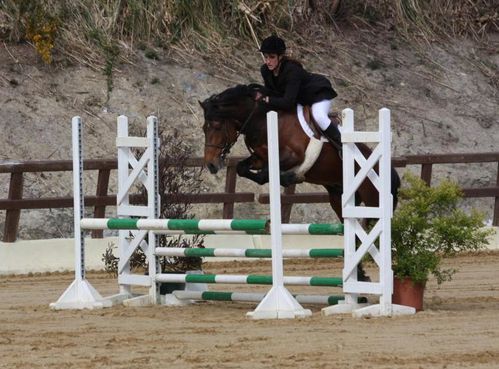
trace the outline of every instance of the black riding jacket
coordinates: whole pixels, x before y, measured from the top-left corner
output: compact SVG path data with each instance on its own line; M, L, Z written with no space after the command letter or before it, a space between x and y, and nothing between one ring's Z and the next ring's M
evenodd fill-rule
M269 101L268 106L272 109L289 111L294 109L297 103L304 105L310 105L323 100L336 98L337 94L334 90L329 80L324 76L308 72L300 65L293 61L284 59L281 63L278 77L274 75L264 63L261 68L261 74L263 78L265 87L269 90Z

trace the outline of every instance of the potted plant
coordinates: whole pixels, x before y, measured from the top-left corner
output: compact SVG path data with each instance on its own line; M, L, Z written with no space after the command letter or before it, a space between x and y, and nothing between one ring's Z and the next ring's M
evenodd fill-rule
M488 244L487 238L493 230L483 229L483 215L473 209L469 214L458 208L458 204L462 196L462 192L456 183L446 180L434 187L430 187L421 179L411 174L406 174L403 179L405 184L400 191L400 204L392 220L392 265L394 273L394 286L393 303L415 307L417 311L422 310L424 288L428 278L433 274L438 284L451 279L456 270L451 268L444 268L441 263L444 258L453 256L460 252L478 250Z

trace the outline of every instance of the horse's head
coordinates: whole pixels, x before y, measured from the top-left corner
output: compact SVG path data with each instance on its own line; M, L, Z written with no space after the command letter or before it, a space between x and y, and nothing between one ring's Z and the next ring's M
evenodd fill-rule
M205 120L203 125L203 129L205 137L204 156L204 163L211 173L214 174L221 168L226 155L237 140L239 132L238 131L237 123L234 119L218 117L211 113L214 109L208 99L200 103L204 111Z
M244 127L255 108L255 103L253 99L253 90L245 85L240 85L228 89L217 95L214 95L200 103L204 113L204 122L203 129L205 136L204 161L205 165L213 175L222 167L225 157L237 140L239 134Z

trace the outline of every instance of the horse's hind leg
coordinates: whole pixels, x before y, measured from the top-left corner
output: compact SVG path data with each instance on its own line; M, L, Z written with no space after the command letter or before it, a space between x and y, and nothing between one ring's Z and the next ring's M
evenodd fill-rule
M337 216L340 222L343 223L342 209L341 204L342 186L340 185L327 185L325 186L324 186L328 192L329 196L329 201L330 205Z

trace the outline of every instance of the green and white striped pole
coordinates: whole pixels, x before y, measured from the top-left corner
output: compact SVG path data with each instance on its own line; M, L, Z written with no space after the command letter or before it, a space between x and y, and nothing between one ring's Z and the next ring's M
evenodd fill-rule
M166 219L122 218L84 218L81 223L83 229L133 230L162 231L180 232L190 234L204 234L224 232L238 232L250 234L263 234L268 233L268 220L222 219L204 219L200 220L192 219Z
M212 291L173 291L173 295L180 300L193 300L216 301L230 301L253 302L260 302L266 294L262 293L236 292ZM296 294L292 296L301 304L312 304L335 305L344 300L344 296L340 295L308 295ZM367 299L364 297L360 297L358 303L366 303Z
M269 222L266 220L242 219L166 219L110 218L85 218L81 220L81 229L126 230L143 230L154 231L158 233L208 234L224 234L229 233L252 234L269 234ZM325 224L281 224L281 233L288 235L335 235L343 233L343 224Z
M226 257L249 258L272 258L272 249L244 249L232 248L228 249L222 248L182 248L158 247L155 251L156 256L179 257ZM343 249L285 249L281 251L284 258L334 258L343 257Z
M218 275L214 274L190 274L173 273L169 274L157 274L155 278L156 282L165 283L208 283L237 284L271 285L274 285L273 280L273 275L236 275L222 274ZM283 276L281 284L286 285L317 286L338 287L342 285L342 277L294 276Z

